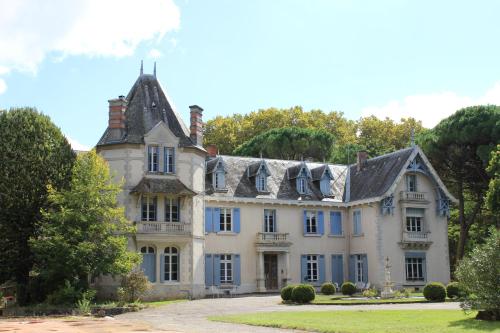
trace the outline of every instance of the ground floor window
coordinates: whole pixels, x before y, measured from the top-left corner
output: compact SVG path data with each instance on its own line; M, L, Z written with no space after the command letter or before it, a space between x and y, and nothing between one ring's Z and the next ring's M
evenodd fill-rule
M318 260L318 256L316 255L307 255L307 281L314 282L318 281L319 277Z
M406 257L405 259L406 273L406 280L409 281L424 281L425 277L424 276L424 259L422 258L410 257Z
M224 254L220 256L220 282L223 283L232 283L233 281L232 259L232 255L228 254Z
M178 249L174 247L166 247L164 251L164 281L178 281L179 273L179 256Z
M355 255L355 282L363 282L364 280L364 275L365 273L363 269L363 256L361 255Z

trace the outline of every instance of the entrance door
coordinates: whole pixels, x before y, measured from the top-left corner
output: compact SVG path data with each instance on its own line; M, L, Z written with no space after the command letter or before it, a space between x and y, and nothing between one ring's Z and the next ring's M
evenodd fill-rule
M275 254L264 254L264 263L265 283L265 287L267 291L272 290L278 290L278 256Z

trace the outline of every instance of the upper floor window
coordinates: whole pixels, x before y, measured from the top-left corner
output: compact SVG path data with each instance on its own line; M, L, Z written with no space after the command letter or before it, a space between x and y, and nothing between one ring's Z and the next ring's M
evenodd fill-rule
M155 197L147 196L143 196L141 202L142 200L141 209L141 220L144 221L156 221L157 211L157 198Z
M276 210L272 209L264 209L264 232L276 232L276 223L275 218L276 214Z
M297 191L301 194L306 194L307 190L307 178L302 176L297 178Z
M423 257L407 257L409 256L405 257L406 280L409 281L424 281L425 279L424 272L425 266L424 268L425 262L425 261Z
M154 248L151 246L142 246L140 252L143 254L154 254L155 252Z
M406 231L411 232L422 232L423 230L423 224L424 210L420 208L406 208Z
M330 178L326 174L321 178L320 183L320 189L323 195L327 196L331 195L331 189L330 182Z
M417 178L415 174L408 174L410 175L406 175L407 191L410 192L417 192Z
M355 210L353 213L353 235L361 235L362 233L361 214L361 210Z
M165 198L165 221L170 222L179 222L180 200L179 198Z
M364 274L366 274L366 272L364 272L363 266L363 255L355 255L355 282L363 282L364 280Z
M306 214L306 233L311 233L315 234L318 232L318 228L317 217L316 211L307 211Z
M221 162L219 164L216 170L213 174L213 184L215 189L224 189L226 188L225 181L225 172L224 167Z
M233 281L233 274L232 259L232 255L228 254L224 254L220 256L220 282L223 283L232 283Z
M232 231L232 212L231 208L221 208L220 211L220 222L219 220L220 226L220 231Z
M157 146L148 146L148 171L151 172L158 172L159 170L159 147Z
M175 171L175 149L171 147L165 147L164 150L164 172L169 173L174 173Z
M265 172L262 172L262 171L258 173L256 177L256 187L259 192L263 192L267 191L267 178Z
M164 251L164 281L178 281L179 275L179 255L177 247L166 247Z
M319 270L318 259L318 255L307 255L307 275L306 279L311 282L315 282L319 280Z

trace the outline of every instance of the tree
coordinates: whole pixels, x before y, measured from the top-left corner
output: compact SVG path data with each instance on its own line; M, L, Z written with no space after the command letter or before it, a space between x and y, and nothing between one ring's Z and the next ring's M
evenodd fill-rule
M422 147L436 169L447 185L459 200L458 209L458 223L460 228L456 253L456 261L460 260L464 256L469 231L474 224L483 206L485 193L488 186L489 176L485 170L490 152L500 139L500 108L492 105L477 106L461 109L451 116L443 120L434 128L421 136L419 140Z
M334 136L325 131L319 130L313 130L295 127L289 127L285 128L273 129L257 136L238 147L232 154L243 156L250 156L259 157L261 153L263 157L298 160L302 158L311 158L318 161L322 161L329 157L334 141Z
M487 170L491 177L489 184L488 189L486 196L486 203L489 210L498 217L500 214L500 144L496 145L496 150L492 151L490 161Z
M53 124L48 116L41 114L34 108L13 108L8 111L0 112L0 234L0 282L10 279L15 279L18 285L17 299L20 304L24 304L29 300L26 290L29 278L29 273L33 265L33 256L28 243L29 238L37 233L36 223L41 219L40 210L47 206L47 185L50 184L55 189L61 189L68 185L72 166L75 158L72 149L59 129Z
M500 264L500 232L495 228L491 228L489 237L487 238L486 243L475 248L470 255L464 258L459 264L456 271L456 276L458 280L460 289L464 291L464 298L461 305L464 309L480 310L477 319L500 320Z
M31 239L30 243L35 254L37 264L36 269L43 281L50 281L52 289L56 289L64 284L65 280L81 289L86 289L88 278L104 274L118 275L128 273L140 260L139 254L127 251L128 234L133 233L133 229L125 218L123 207L118 207L117 196L121 190L120 184L113 184L107 163L93 150L78 156L72 171L71 183L68 189L57 190L49 185L49 198L50 208L43 211L43 218L39 226L39 234Z

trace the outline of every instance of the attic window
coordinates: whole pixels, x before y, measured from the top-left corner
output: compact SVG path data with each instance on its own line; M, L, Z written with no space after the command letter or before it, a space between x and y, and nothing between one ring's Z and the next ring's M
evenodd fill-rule
M297 179L297 191L301 194L306 194L307 192L307 181L306 177L302 176L299 176Z
M265 171L262 171L262 170L257 174L256 179L256 187L259 192L266 192L267 190L267 179Z
M320 182L320 189L323 195L326 196L330 196L331 194L330 177L325 173L321 179Z
M213 185L215 189L219 190L224 189L226 188L225 181L225 171L223 165L220 163L219 163L216 170L213 174Z

